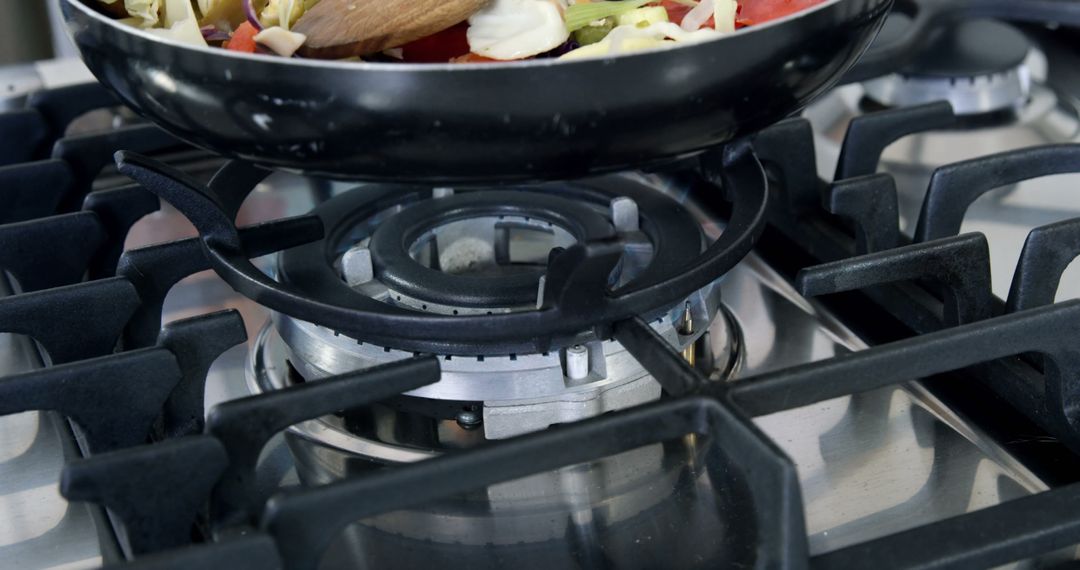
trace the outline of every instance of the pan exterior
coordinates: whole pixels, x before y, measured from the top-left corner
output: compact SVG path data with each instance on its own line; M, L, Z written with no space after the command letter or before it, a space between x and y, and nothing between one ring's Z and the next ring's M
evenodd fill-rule
M222 154L273 167L338 178L453 183L565 179L634 167L690 154L755 131L797 111L836 82L872 41L893 0L835 0L789 19L752 28L718 40L669 50L598 60L481 65L350 64L240 55L158 41L93 13L76 0L60 0L72 36L91 71L137 111L182 139Z

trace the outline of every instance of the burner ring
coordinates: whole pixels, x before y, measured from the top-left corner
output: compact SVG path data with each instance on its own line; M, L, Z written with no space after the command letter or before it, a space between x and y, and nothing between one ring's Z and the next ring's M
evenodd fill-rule
M138 154L122 151L117 156L118 169L164 199L187 217L198 231L211 268L238 292L273 310L347 334L369 338L383 345L421 352L485 351L506 353L548 350L576 343L583 330L603 337L615 322L634 317L648 318L723 276L747 255L765 228L769 185L763 168L754 154L750 140L744 139L698 157L709 178L721 182L717 191L732 203L732 214L723 234L691 263L670 267L660 258L632 283L612 293L602 282L621 257L623 245L611 240L576 245L555 258L547 284L544 308L538 310L495 315L443 316L404 310L369 298L359 306L354 302L359 295L343 295L342 291L316 299L268 276L251 262L235 222L240 203L270 172L242 162L228 163L206 187L171 167ZM313 216L294 223L311 240ZM282 244L299 242L299 236L274 236ZM339 278L343 290L355 293Z
M391 289L417 299L452 307L509 307L535 304L542 269L495 277L451 274L422 265L410 255L411 246L425 234L444 224L487 216L500 218L511 216L544 221L567 231L578 244L614 236L613 227L604 217L589 207L561 197L524 190L476 192L444 198L434 199L411 205L380 223L371 238L369 247L377 277ZM685 242L685 235L671 235L673 241ZM304 256L283 257L282 262L293 261ZM327 203L327 208L336 207L333 200Z
M479 314L477 310L502 315L523 305L535 313L540 273L499 280L446 274L423 266L409 255L410 244L427 229L450 220L493 214L531 216L557 224L581 243L608 238L615 234L612 221L602 213L615 198L630 198L640 207L641 233L654 245L650 262L621 288L674 275L700 255L705 238L691 215L672 200L640 182L618 177L603 177L583 183L519 188L512 191L476 190L436 199L427 188L373 185L339 195L317 207L313 213L323 221L327 238L281 252L277 264L277 278L307 297L364 309L375 307L384 312L405 309L415 313L448 314L460 308L461 315ZM331 327L344 336L383 346L440 354L509 354L547 351L516 343L497 344L428 342L403 344L396 339ZM368 246L384 297L391 292L394 302L347 284L333 264L349 248L369 237ZM560 346L586 342L595 336L588 326L562 338ZM671 304L654 308L649 319L671 311Z
M923 76L911 76L896 74L868 81L863 84L868 97L879 104L891 107L909 107L947 100L959 116L978 115L1019 108L1028 100L1031 92L1030 72L1025 65L1015 69L999 74L958 78L946 78Z
M1031 43L1024 34L1011 25L989 20L962 21L949 28L921 47L918 57L896 73L863 82L867 97L877 103L891 107L913 106L939 101L949 101L957 115L974 115L1004 111L1022 106L1031 96L1031 80L1027 60L1032 51ZM896 26L890 26L882 34L895 33Z

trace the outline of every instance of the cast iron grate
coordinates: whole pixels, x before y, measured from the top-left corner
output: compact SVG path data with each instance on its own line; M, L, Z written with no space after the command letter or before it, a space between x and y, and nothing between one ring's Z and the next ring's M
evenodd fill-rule
M118 169L138 181L188 217L200 233L205 250L215 271L237 291L271 309L358 338L378 338L385 344L411 349L415 343L433 340L450 343L528 342L538 352L547 352L583 331L594 331L599 338L610 336L610 325L618 320L654 312L683 298L720 278L746 255L763 228L767 193L763 172L745 141L707 155L703 162L716 175L733 206L733 215L724 233L697 260L662 275L636 281L615 292L608 291L607 278L620 259L624 246L615 238L575 245L550 259L547 270L542 309L507 314L450 316L414 311L375 302L373 307L350 306L314 299L266 276L249 261L250 256L242 248L234 221L241 202L269 172L237 162L228 164L206 187L160 162L126 151L117 154Z
M202 382L215 356L246 339L240 316L231 310L161 326L161 304L169 288L185 276L211 267L223 272L237 289L282 294L268 284L247 285L246 259L320 238L319 221L306 216L237 230L231 222L244 195L263 173L233 164L211 188L240 188L244 194L212 196L154 163L127 154L121 162L129 172L194 216L202 237L116 254L133 220L157 206L146 194L123 188L88 195L81 211L62 213L63 197L22 210L30 213L0 228L0 265L15 275L24 292L0 300L0 330L29 335L41 343L53 365L43 370L0 379L2 415L35 409L58 411L76 425L86 458L68 464L61 484L65 497L104 505L115 522L130 568L313 568L336 532L355 520L451 494L691 434L708 435L746 476L758 531L758 567L993 566L1080 542L1080 485L1069 486L814 557L808 555L799 486L792 463L749 418L979 364L991 386L1047 385L1045 392L1028 391L1016 404L1066 409L1080 366L1070 341L1080 336L1080 302L1050 304L1045 284L1075 253L1076 222L1034 231L1008 306L989 294L984 238L963 235L909 244L895 230L895 190L886 176L842 180L827 188L787 158L813 156L807 125L793 120L758 136L757 151L774 170L780 199L769 212L775 227L801 238L819 259L839 262L805 270L798 283L809 294L902 281L872 294L920 334L897 342L724 385L709 383L627 308L602 324L663 383L668 400L418 463L321 486L288 490L268 499L252 490L253 463L268 438L288 425L380 399L439 380L438 361L428 356L220 405L202 423ZM766 195L758 161L749 145L738 144L704 159L739 210L751 212L739 248L749 248ZM561 293L568 297L581 272L606 259L613 243L580 250ZM1016 159L1015 177L1038 175L1040 162L1072 155L1068 147L1041 149ZM847 150L850 174L864 173L872 159L858 156L859 148L877 152L902 131L886 129L877 142ZM731 261L720 255L691 279L714 279ZM940 106L916 111L933 126L946 119ZM976 164L963 166L943 180L974 180ZM866 123L908 123L900 111ZM1071 423L1046 420L1064 437L1075 432ZM66 176L39 164L41 176ZM44 268L25 259L57 259ZM1001 358L1036 352L1041 359ZM850 218L859 230L851 233L840 217ZM956 213L927 215L951 221Z
M900 235L895 184L889 175L874 174L883 149L902 136L950 126L954 121L947 103L884 111L855 119L849 128L835 182L829 184L804 176L805 161L814 164L813 138L805 119L793 119L759 134L758 154L771 168L774 183L787 200L774 202L769 214L771 226L821 264L800 269L795 281L802 295L813 296L860 290L916 334L1053 304L1064 270L1080 253L1080 219L1067 220L1031 230L1024 245L1006 302L995 298L990 289L989 254L986 238L980 234L958 235L967 209L977 197L996 188L1049 175L1080 172L1080 145L1066 144L1026 148L943 166L931 178L912 241ZM980 380L1038 425L1076 451L1080 449L1080 422L1073 405L1080 392L1080 376L1056 366L1042 366L1039 358L1028 356L1026 364L1017 359L992 362L979 368ZM800 156L800 162L788 161L790 155Z

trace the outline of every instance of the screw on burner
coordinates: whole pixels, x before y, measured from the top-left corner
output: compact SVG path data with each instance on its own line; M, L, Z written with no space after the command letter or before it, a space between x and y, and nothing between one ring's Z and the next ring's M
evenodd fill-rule
M475 429L482 424L482 415L472 407L460 411L456 417L457 423L464 429L470 430Z
M578 381L583 380L589 376L589 348L583 345L574 345L566 349L565 353L565 373L567 378L572 381Z

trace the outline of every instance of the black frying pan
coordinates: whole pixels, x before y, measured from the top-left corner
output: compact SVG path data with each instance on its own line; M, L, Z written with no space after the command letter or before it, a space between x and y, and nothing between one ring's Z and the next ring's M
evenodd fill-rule
M320 174L358 178L448 182L566 178L642 165L655 160L687 154L759 129L793 112L830 85L850 67L873 38L894 0L829 0L811 10L734 33L723 39L669 50L584 61L539 60L490 64L409 64L314 61L244 54L172 43L112 21L77 0L60 0L72 35L91 71L136 110L181 138L223 154L275 167Z
M242 54L173 43L114 22L83 5L81 0L59 0L76 44L93 73L135 109L179 137L222 154L274 167L336 177L453 183L569 178L632 167L692 153L762 128L794 112L838 81L866 49L885 19L893 0L828 0L815 8L711 41L668 50L581 61L541 60L492 64L399 64L314 61ZM1000 5L1061 4L1072 0L923 0L933 7L974 4ZM921 21L916 33L903 34L892 48L921 40L929 24ZM898 59L886 48L874 62L880 68Z

